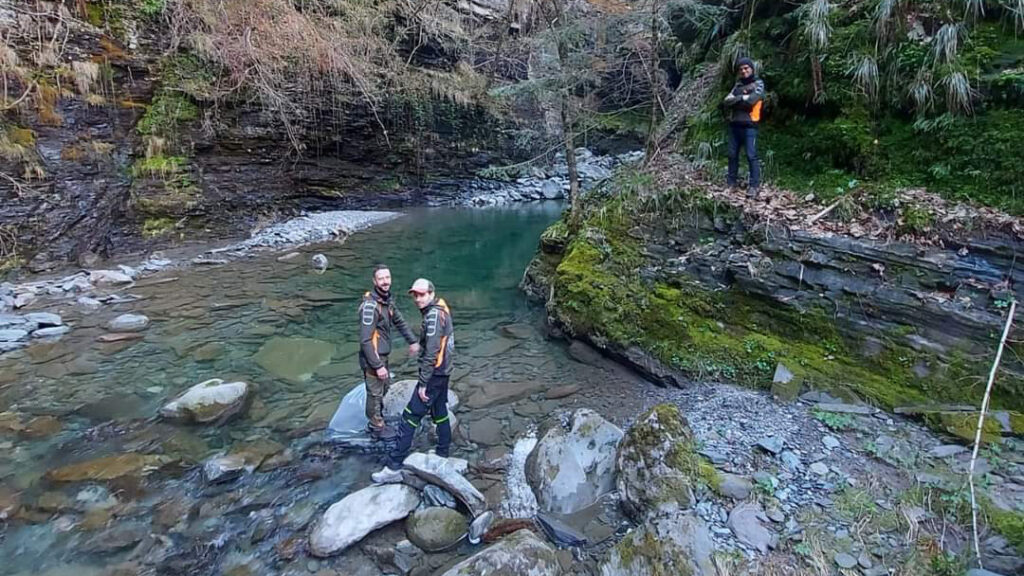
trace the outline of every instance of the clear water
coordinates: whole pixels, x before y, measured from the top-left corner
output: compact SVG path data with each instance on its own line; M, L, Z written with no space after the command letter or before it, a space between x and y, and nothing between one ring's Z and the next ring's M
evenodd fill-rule
M529 304L517 287L541 231L559 216L560 204L544 204L508 209L416 209L395 220L339 243L303 248L301 258L279 263L278 254L264 255L222 266L165 272L125 291L143 299L82 314L69 305L60 311L75 329L60 341L0 359L0 410L22 422L41 415L54 415L62 426L57 434L36 438L0 429L0 506L15 493L23 513L0 523L0 573L87 573L130 560L151 566L179 565L184 570L211 570L230 555L252 557L264 568L274 573L267 544L237 547L237 536L250 529L253 514L281 515L308 504L317 510L367 481L376 457L356 454L314 462L299 456L294 466L220 487L206 486L195 463L242 440L271 439L287 446L310 430L323 428L343 394L358 383L356 305L369 284L373 264L384 261L391 267L400 308L417 330L420 316L404 291L417 276L430 278L453 309L459 347L457 380L476 381L543 377L565 362L564 350L545 342L538 332L526 341L512 342L500 336L499 326L511 323L543 324L543 311ZM246 417L219 428L171 425L155 418L160 406L191 385L210 378L240 379L258 386L257 399ZM182 465L135 482L52 484L43 474L62 465L125 452L164 454L182 460ZM275 375L257 363L258 352L272 339L313 339L286 355L293 359L328 346L330 357L306 358L290 379ZM108 319L125 312L144 313L153 321L140 342L105 344L96 341ZM193 507L193 517L170 529L154 521L154 507L182 498ZM110 530L127 526L154 535L111 552L96 539L111 541ZM90 489L118 504L99 527L86 525L97 513L88 513ZM400 344L391 361L400 378L414 375L414 366ZM326 253L332 266L320 275L309 269L310 254ZM196 564L201 544L214 565ZM491 348L493 342L516 346Z

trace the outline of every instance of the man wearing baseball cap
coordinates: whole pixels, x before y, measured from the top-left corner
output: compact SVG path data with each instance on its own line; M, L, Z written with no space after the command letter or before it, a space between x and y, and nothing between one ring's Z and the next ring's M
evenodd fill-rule
M448 386L453 363L454 342L452 321L449 308L443 299L436 298L434 286L429 280L421 278L415 281L409 291L423 316L420 344L418 375L418 384L402 415L397 446L389 453L386 467L372 475L373 481L378 484L396 482L402 479L401 468L422 419L429 412L436 427L438 439L436 451L437 456L448 457L451 440L451 429L447 407Z

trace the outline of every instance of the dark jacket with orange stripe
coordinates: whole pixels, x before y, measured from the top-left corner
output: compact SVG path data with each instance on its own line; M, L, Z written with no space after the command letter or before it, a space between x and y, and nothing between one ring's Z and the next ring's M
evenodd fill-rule
M737 81L729 95L725 99L725 104L731 109L730 118L730 124L755 127L760 123L765 89L764 83L760 78L753 77L746 81L742 79Z
M425 387L434 375L449 376L452 372L454 347L453 324L449 308L443 299L436 299L421 310L423 317L422 330L420 340L421 349L419 359L418 384Z
M360 350L359 357L360 367L364 370L371 368L375 370L383 366L385 357L391 352L391 328L396 327L410 345L416 341L415 337L402 315L389 296L385 297L380 295L376 289L365 293L359 308L360 330Z

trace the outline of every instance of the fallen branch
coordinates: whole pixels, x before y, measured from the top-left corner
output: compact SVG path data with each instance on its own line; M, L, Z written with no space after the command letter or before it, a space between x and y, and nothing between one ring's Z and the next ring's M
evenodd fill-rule
M984 421L989 404L994 380L1003 352L1009 331L1013 321L1016 307L1016 301L1012 301L994 362L991 368L986 389L983 398L974 441L972 456L970 462L968 482L970 488L972 512L972 522L974 545L979 568L983 568L979 542L977 514L977 504L974 481L974 473L980 446Z
M839 205L842 199L838 199L831 204L823 210L813 216L807 221L806 225L812 225L818 220L827 215Z

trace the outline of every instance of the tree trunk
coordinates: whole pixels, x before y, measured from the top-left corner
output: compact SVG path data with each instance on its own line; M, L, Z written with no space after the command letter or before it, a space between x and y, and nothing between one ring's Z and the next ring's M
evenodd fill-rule
M570 188L569 196L570 212L570 228L575 229L581 222L580 189L575 150L575 136L573 128L575 117L571 109L571 101L570 88L567 84L566 77L570 68L569 55L569 48L564 36L559 29L564 27L564 15L561 0L550 0L551 12L549 26L555 34L557 51L561 70L562 80L559 92L560 96L560 118L562 127Z

